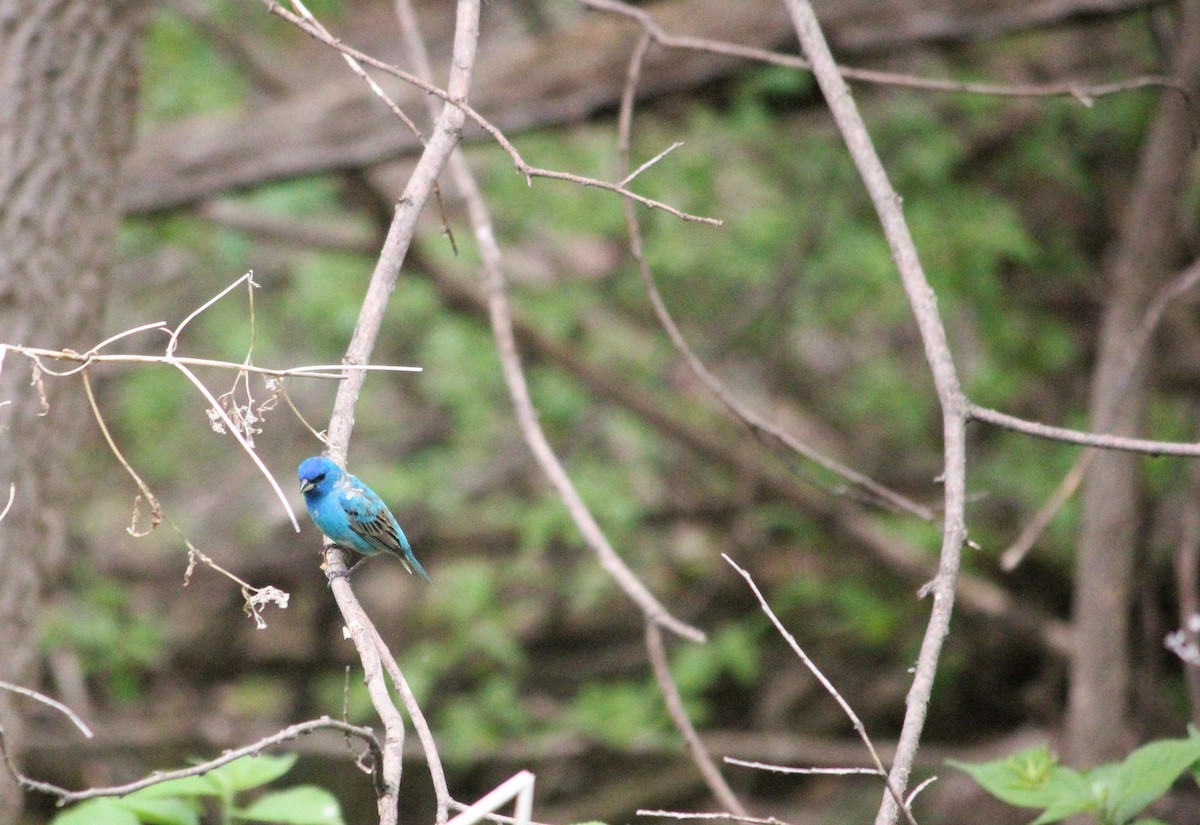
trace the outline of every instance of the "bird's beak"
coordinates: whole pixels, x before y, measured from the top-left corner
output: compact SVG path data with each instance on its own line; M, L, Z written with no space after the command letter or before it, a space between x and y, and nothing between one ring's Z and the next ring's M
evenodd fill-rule
M301 481L300 492L305 494L308 490L313 489L314 485L311 480L305 480Z

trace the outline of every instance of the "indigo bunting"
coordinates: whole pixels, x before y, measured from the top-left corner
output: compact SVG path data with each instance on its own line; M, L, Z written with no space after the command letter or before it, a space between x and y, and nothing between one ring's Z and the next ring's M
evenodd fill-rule
M347 473L332 460L322 456L308 458L299 465L298 474L308 511L313 521L324 534L340 547L368 556L383 552L395 555L410 574L414 572L429 583L429 577L414 555L408 540L388 508L377 494L353 475Z

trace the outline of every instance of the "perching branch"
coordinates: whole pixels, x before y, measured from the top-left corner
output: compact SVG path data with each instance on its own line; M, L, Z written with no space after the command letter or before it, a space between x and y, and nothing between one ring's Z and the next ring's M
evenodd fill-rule
M479 27L479 0L460 0L457 6L455 40L446 103L438 117L432 133L400 199L369 284L355 329L343 360L347 364L367 364L374 346L390 296L415 232L417 219L460 136L466 116L460 104L465 104L477 50ZM383 755L384 793L379 800L380 825L396 825L404 724L387 691L380 657L392 657L377 641L377 632L354 594L347 577L343 551L335 546L326 546L326 570L333 593L364 666L364 671L371 699L385 726L385 742ZM364 376L360 371L340 384L328 430L328 454L336 461L344 465L354 420L354 413ZM288 18L324 42L336 43L319 24L286 13L270 0L266 0L269 9ZM444 784L439 791L439 821L445 821ZM367 64L365 56L350 55Z

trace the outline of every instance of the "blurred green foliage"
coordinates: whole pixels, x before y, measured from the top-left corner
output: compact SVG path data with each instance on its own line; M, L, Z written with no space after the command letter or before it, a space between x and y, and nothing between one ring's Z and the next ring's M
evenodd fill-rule
M847 462L931 502L939 497L940 421L915 326L876 217L841 144L824 117L803 108L815 92L807 75L771 68L748 71L719 95L691 102L682 115L641 114L636 121L635 166L678 138L686 144L636 179L644 194L727 222L719 231L643 210L647 257L666 301L699 355L764 408L818 419L847 446ZM440 529L502 535L505 554L428 561L434 584L416 610L399 658L449 757L466 760L515 737L579 733L617 747L677 740L643 662L598 665L538 685L536 656L522 644L522 633L544 604L564 648L585 640L584 617L619 642L639 639L637 627L602 620L634 613L587 551L559 499L530 473L488 327L480 316L448 306L430 274L406 267L390 304L376 361L421 365L423 374L368 377L350 461L401 514L416 512ZM1012 101L864 89L859 98L939 298L967 390L974 401L1075 424L1085 399L1082 318L1057 308L1048 293L1079 288L1095 272L1097 250L1087 218L1102 196L1096 167L1133 151L1150 110L1150 95L1117 95L1087 109L1072 101L1037 101L1037 115L1012 122ZM702 460L559 365L522 350L541 422L614 546L667 600L685 601L677 582L727 579L721 551L762 564L764 590L785 622L804 627L802 642L907 669L924 615L909 587L846 553L828 526L752 489L727 469ZM625 248L622 206L611 194L556 181L524 182L501 150L471 148L507 251L517 318L679 418L733 438L744 436L681 371L678 356L651 318L642 284L625 253L603 266L579 251ZM334 250L265 249L247 234L179 216L130 220L123 230L122 255L145 260L166 249L185 257L187 276L136 296L137 322L162 317L172 324L244 271L256 272L256 361L279 366L338 362L351 333L373 262L370 256ZM188 482L222 478L240 457L215 435L195 446L204 408L186 382L166 368L124 372L108 388L117 439L139 470L181 492L167 506L187 507ZM709 644L672 649L672 667L690 711L703 724L741 725L715 697L748 692L788 652L753 605L706 604ZM979 428L971 433L971 534L989 549L1002 546L1071 466L1074 450ZM117 582L89 583L49 628L48 645L69 645L124 698L162 649L157 625L128 611ZM193 29L164 11L148 42L144 122L238 104L248 83ZM618 173L613 126L603 122L518 137L523 156L537 165L612 179ZM346 207L343 180L331 176L270 185L230 200L276 216L374 227L370 216ZM198 319L181 344L187 354L242 360L250 337L244 294L236 293ZM344 693L353 721L371 718L362 682L332 667L310 676L318 712L340 715ZM273 467L287 468L320 446L281 409L263 436L261 449ZM464 220L453 215L460 258L434 233L418 241L421 258L469 279L478 256ZM323 427L334 392L330 384L289 380L288 393L311 422ZM1038 550L1062 573L1075 512L1068 506ZM1188 438L1179 403L1166 398L1154 410L1153 434ZM889 515L889 528L936 554L936 533L929 526ZM232 536L260 537L256 511L236 514ZM981 137L1000 132L1002 150L978 152ZM708 500L732 501L738 512L702 512ZM692 556L678 535L703 533ZM966 565L989 566L991 555L967 553ZM950 669L970 666L966 654L946 657ZM1158 485L1169 483L1161 463L1150 473Z
M139 695L141 681L161 664L165 648L163 627L155 618L137 610L131 605L128 592L118 581L102 579L90 573L85 565L76 566L72 591L61 595L45 609L42 643L45 653L70 652L77 657L85 676L93 680L106 696L119 703L130 702Z

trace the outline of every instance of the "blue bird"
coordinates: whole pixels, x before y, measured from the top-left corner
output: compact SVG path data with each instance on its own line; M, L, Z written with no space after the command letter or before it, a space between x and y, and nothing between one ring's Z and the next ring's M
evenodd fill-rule
M298 467L300 486L311 519L325 535L341 548L369 556L383 552L395 555L410 574L415 572L428 583L429 577L414 555L408 540L389 509L375 492L353 475L347 473L329 458L321 456L306 459Z

